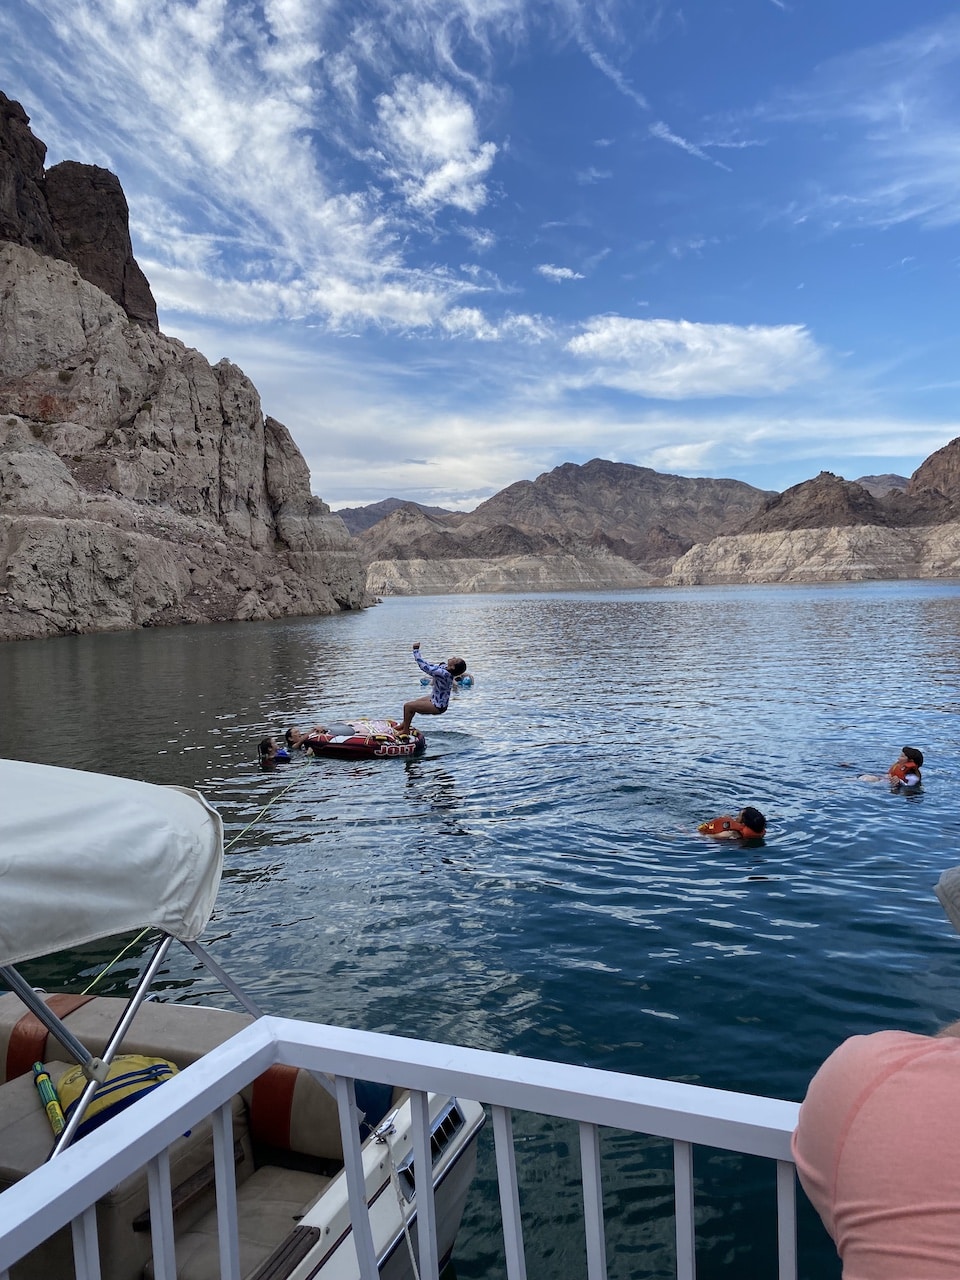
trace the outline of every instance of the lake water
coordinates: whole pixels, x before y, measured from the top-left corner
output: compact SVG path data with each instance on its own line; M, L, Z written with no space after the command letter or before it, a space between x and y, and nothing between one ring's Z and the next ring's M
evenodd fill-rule
M960 861L955 783L960 773L960 583L882 583L816 587L707 588L629 593L391 599L367 611L330 618L67 638L0 646L0 755L198 787L223 813L230 843L217 913L208 933L215 955L271 1012L799 1100L820 1060L846 1035L893 1025L927 1033L960 1012L960 947L931 890L942 868ZM423 693L409 645L419 639L428 660L463 653L476 680L440 719L422 719L428 750L416 761L295 761L265 775L256 768L255 744L268 731L360 714L397 715L404 699ZM605 1138L610 1277L672 1276L670 1151L613 1133ZM518 1148L530 1280L584 1275L575 1134L545 1121L521 1127ZM773 1183L768 1170L709 1151L698 1156L700 1278L771 1275ZM455 1260L458 1280L502 1277L489 1128ZM698 836L697 822L751 803L768 815L767 840L753 849ZM902 796L856 778L860 771L884 772L905 742L925 751L924 790ZM831 1244L803 1206L801 1271L806 1280L839 1275ZM59 959L26 970L35 983L83 985L116 948L100 947L68 972ZM175 999L218 998L187 959L173 958L164 980ZM101 990L122 990L134 967L126 959Z

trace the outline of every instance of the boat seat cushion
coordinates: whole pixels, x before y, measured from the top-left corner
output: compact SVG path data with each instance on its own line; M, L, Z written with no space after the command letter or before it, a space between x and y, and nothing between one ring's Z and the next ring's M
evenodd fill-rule
M242 1092L250 1111L250 1130L257 1149L273 1147L327 1160L343 1160L336 1103L327 1090L307 1071L276 1064ZM138 1011L123 1041L123 1053L163 1056L183 1069L254 1021L249 1014L194 1005L145 1002ZM128 1003L120 997L96 997L70 1012L66 1019L70 1031L92 1052L101 1053ZM11 993L0 997L0 1061L6 1062L11 1031L28 1012L18 997ZM362 1084L363 1096L360 1103L370 1125L377 1123L391 1102L401 1098L402 1090ZM57 1056L57 1041L41 1036L36 1057Z
M0 1087L0 1192L44 1164L55 1140L31 1074L20 1076ZM122 1273L137 1275L151 1252L149 1225L144 1221L149 1205L146 1172L140 1172L125 1179L98 1203L98 1230L102 1256L122 1265ZM189 1227L208 1212L215 1199L211 1120L204 1120L170 1146L171 1183L178 1227ZM70 1230L65 1228L13 1269L13 1280L50 1280L51 1276L73 1276ZM239 1182L252 1176L254 1165L245 1104L238 1095L233 1102L233 1134L235 1142L236 1177ZM71 1064L50 1060L45 1064L55 1084Z
M244 1277L250 1276L297 1226L303 1214L320 1196L330 1180L318 1174L264 1165L237 1188L238 1208L240 1274ZM220 1274L217 1212L214 1208L188 1232L176 1235L177 1280L207 1280ZM154 1280L153 1264L151 1259L144 1268L144 1280Z

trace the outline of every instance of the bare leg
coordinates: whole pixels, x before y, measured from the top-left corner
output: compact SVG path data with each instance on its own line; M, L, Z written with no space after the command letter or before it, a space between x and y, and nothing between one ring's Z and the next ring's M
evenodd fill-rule
M441 710L434 706L429 696L423 696L405 703L403 709L403 719L398 731L400 733L409 733L413 718L416 714L427 715L441 714Z

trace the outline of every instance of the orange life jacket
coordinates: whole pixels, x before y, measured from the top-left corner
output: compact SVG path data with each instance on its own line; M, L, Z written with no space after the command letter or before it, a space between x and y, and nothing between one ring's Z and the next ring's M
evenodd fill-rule
M888 776L892 779L899 782L905 782L909 775L915 775L919 783L921 775L919 767L912 761L907 760L899 761L899 760L892 765L888 771Z
M723 835L729 833L744 839L759 839L765 833L756 831L731 816L722 816L698 825L698 832L702 834L715 835Z

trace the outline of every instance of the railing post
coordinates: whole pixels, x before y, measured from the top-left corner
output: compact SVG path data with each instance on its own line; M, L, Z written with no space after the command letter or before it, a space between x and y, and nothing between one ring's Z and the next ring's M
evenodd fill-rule
M585 1234L587 1254L588 1280L607 1280L606 1259L599 1135L597 1126L580 1122L579 1127Z
M215 1176L221 1280L240 1280L239 1240L235 1164L233 1150L232 1105L229 1101L212 1114L214 1149Z
M678 1280L695 1280L696 1270L693 1163L693 1149L691 1144L676 1139L673 1143L674 1165L676 1254Z
M100 1280L101 1274L96 1213L96 1206L92 1205L86 1209L71 1222L76 1280Z
M338 1113L352 1225L352 1233L362 1280L379 1280L379 1273L373 1240L366 1195L365 1179L356 1113L354 1080L341 1076L335 1076L338 1107Z
M778 1269L779 1280L797 1280L797 1235L795 1166L790 1161L777 1161Z
M494 1105L492 1109L496 1156L507 1274L508 1280L526 1280L525 1257L523 1243L511 1113L508 1108Z
M149 1204L154 1276L155 1280L176 1280L175 1243L170 1172L169 1150L165 1149L150 1162L147 1168Z
M419 1252L419 1267L421 1280L439 1280L439 1262L437 1236L437 1221L432 1170L432 1150L428 1095L422 1091L411 1094L415 1187L415 1198Z

